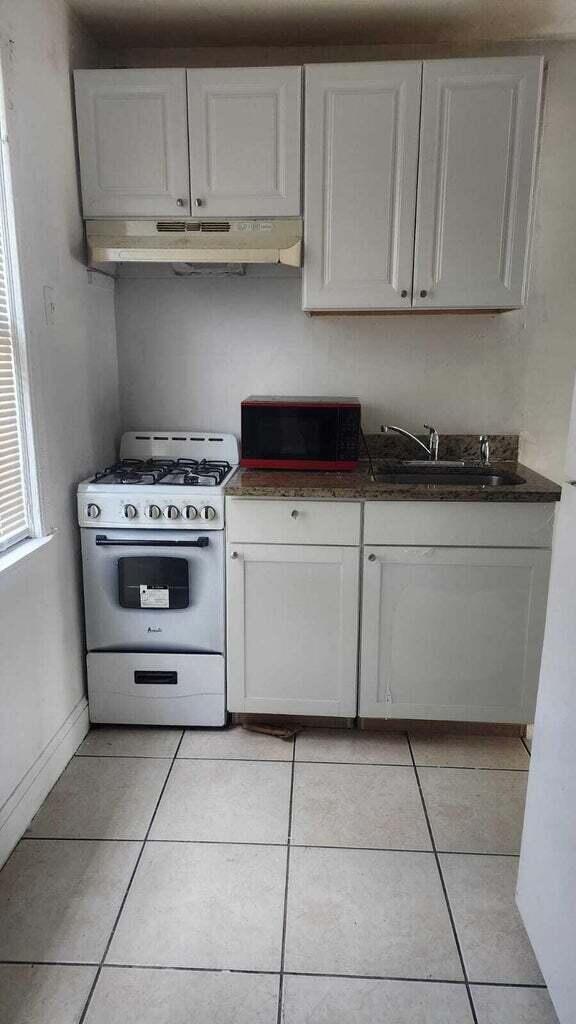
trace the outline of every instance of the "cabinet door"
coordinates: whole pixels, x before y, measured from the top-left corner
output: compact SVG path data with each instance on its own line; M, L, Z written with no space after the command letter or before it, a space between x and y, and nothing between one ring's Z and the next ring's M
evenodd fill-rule
M410 308L412 295L413 247L418 147L421 62L376 63L346 65L317 65L306 68L305 198L305 254L303 274L303 306L305 310L323 309L366 310L384 308Z
M186 82L184 70L95 70L75 72L76 107L82 187L83 211L85 217L116 216L176 216L189 213L190 207L187 139Z
M541 549L421 548L372 547L365 550L360 705L359 715L366 717L527 723L533 721L545 614L550 552Z
M188 95L191 185L193 211L215 216L288 216L300 214L301 68L279 68L201 69L188 71Z
M543 61L538 57L452 60L425 62L423 74L419 174L414 271L414 305L421 308L481 307L500 308L521 306L525 300L528 268Z
M227 664L228 710L236 712L252 712L321 715L352 717L356 715L359 575L359 552L357 548L318 546L241 544L228 546L228 633Z

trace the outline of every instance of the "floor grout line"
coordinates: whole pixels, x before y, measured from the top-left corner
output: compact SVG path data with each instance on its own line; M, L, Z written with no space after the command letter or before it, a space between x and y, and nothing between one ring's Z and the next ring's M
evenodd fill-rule
M341 761L296 758L294 764L321 765L330 765L350 767L380 767L413 769L413 762ZM222 757L203 755L179 755L176 761L209 761L241 763L292 764L292 758ZM499 766L457 765L420 763L416 762L417 768L465 771L497 771L517 773L527 773L530 768L515 768ZM74 754L74 758L92 759L96 758L119 759L141 759L171 761L174 755L130 754ZM522 740L523 745L530 757L530 752Z
M413 767L432 846L440 881L446 904L448 914L462 970L472 1017L474 1024L479 1024L468 979L468 975L464 958L445 882L439 855L437 849L429 815L414 756L410 737L407 732L406 737L413 763Z
M388 852L413 854L453 856L502 857L518 859L521 851L515 853L492 851L449 850L428 848L356 846L284 842L272 842L225 840L199 840L170 838L156 839L128 838L124 839L116 838L77 836L72 837L50 836L22 836L21 842L65 842L140 843L146 841L147 845L165 844L247 846L299 849L320 849L357 852Z
M78 1024L84 1024L85 1019L106 958L133 882L145 849L147 839L153 825L159 807L176 761L177 755L184 738L184 731L183 731L173 756L171 763L154 808L148 827L127 886L96 972L95 976L79 1019Z
M287 924L287 915L289 882L292 827L294 788L296 743L297 737L294 737L292 755L292 763L289 802L286 865L286 873L284 895L280 964L277 1012L277 1024L281 1024L282 1018L283 996L283 986Z
M46 966L73 967L98 967L99 961L74 961L70 960L66 961L49 960L19 959L1 958L0 965Z
M471 979L422 978L408 975L371 975L294 971L283 970L283 977L308 977L403 982L410 983L455 985L477 987L487 987L538 990L547 990L546 983L529 983L490 981L475 981ZM271 971L230 967L199 967L175 965L162 965L142 963L130 964L110 962L103 965L103 969L171 971L194 973L260 975L280 978L280 971ZM0 959L0 965L79 967L99 967L99 961L44 961L13 959Z
M291 757L281 758L234 757L214 757L207 755L190 756L186 755L181 755L176 758L178 762L191 760L194 761L210 761L242 763L292 764ZM141 759L171 761L175 755L130 754L75 754L74 758L95 759L105 758L108 759Z
M145 760L152 761L156 760L165 762L169 762L173 759L173 755L139 754L81 754L75 753L71 760L84 760L99 759L113 760L117 759L122 760Z
M546 990L547 986L543 983L524 983L489 981L473 981L475 980L437 978L431 977L423 978L404 975L370 975L293 971L284 971L285 976L292 977L304 977L337 978L361 980L416 982L423 984L440 984L483 987L514 988Z

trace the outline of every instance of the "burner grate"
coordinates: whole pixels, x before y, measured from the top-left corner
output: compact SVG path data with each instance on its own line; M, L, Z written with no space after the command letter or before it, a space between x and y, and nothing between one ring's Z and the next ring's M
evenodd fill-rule
M107 467L92 478L91 483L150 485L160 484L174 486L219 486L233 468L229 462L205 460L153 458L144 460L127 458Z

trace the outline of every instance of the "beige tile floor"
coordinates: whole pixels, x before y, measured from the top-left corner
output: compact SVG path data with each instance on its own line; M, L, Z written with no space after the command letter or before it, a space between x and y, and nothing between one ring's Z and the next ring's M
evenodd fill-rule
M522 740L502 737L409 736L308 729L290 742L243 731L99 728L90 733L45 802L0 875L0 1024L285 1024L556 1024L556 1018L513 902L529 754Z

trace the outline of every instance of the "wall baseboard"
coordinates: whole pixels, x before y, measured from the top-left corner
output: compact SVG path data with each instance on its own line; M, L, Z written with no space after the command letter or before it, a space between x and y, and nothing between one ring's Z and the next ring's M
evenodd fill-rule
M89 730L88 701L83 697L78 703L22 779L7 801L0 810L0 867L4 864L46 797Z

